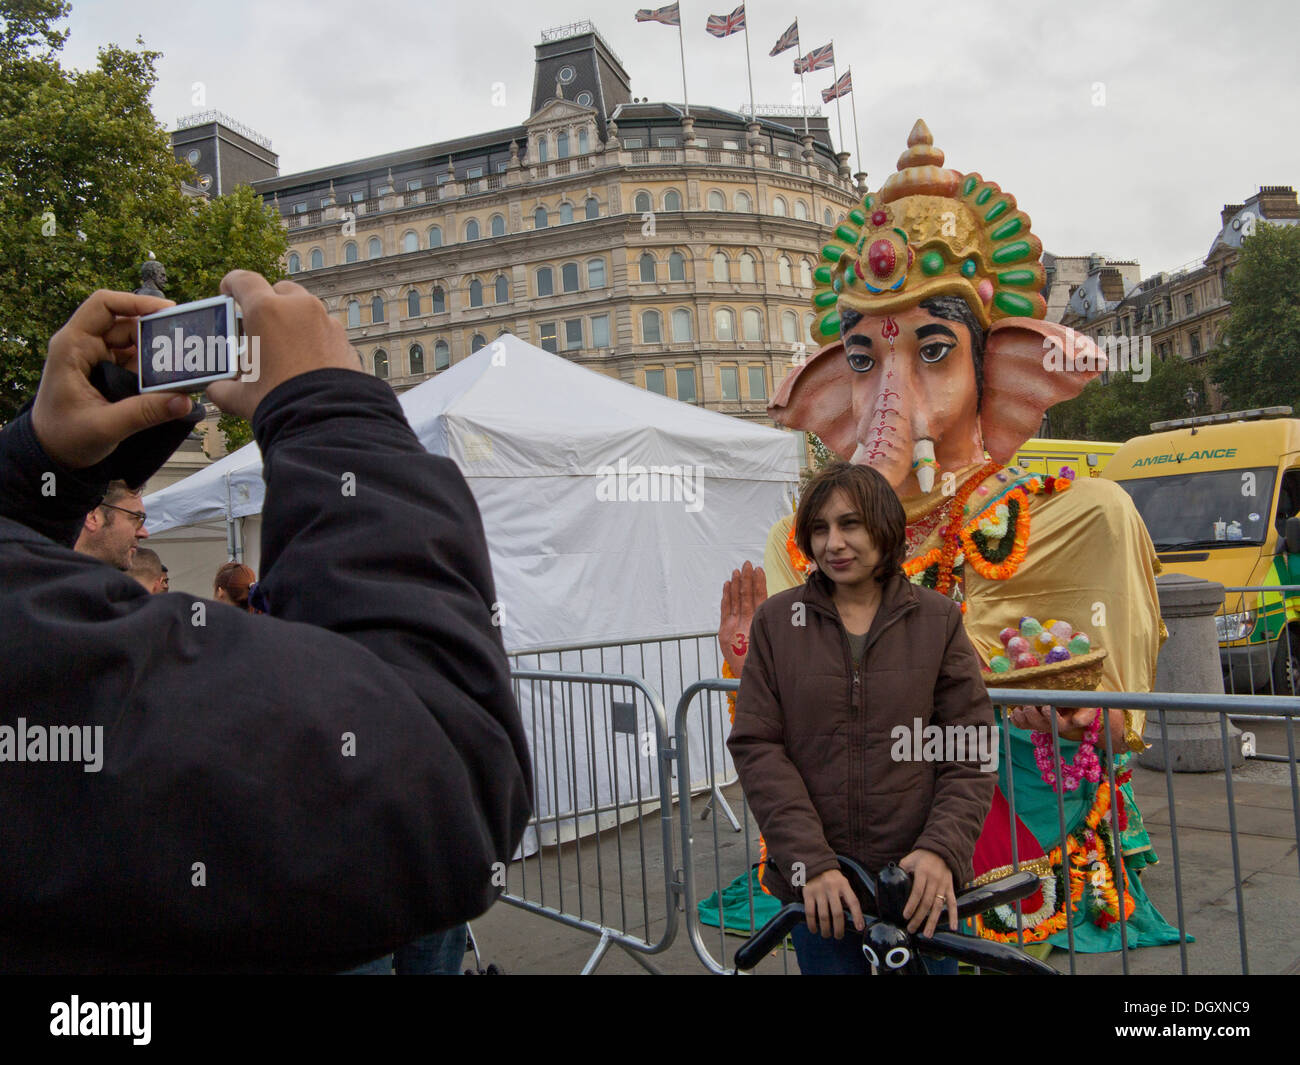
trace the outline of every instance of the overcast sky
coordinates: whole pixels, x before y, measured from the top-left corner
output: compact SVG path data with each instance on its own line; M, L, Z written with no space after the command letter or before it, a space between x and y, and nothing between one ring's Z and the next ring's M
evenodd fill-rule
M1300 17L1293 0L1097 0L1081 5L1005 0L934 0L926 4L833 0L812 3L751 0L747 6L756 103L792 103L792 53L768 59L773 42L798 14L803 52L834 39L841 71L853 65L862 158L874 189L892 172L914 119L924 116L952 168L980 173L1016 196L1049 251L1063 255L1096 253L1139 261L1144 276L1199 260L1210 249L1223 203L1242 201L1264 184L1300 184L1300 64L1295 60ZM660 24L635 24L636 0L488 0L479 3L307 0L192 2L185 0L74 0L64 64L81 68L94 65L96 48L111 41L130 47L137 36L163 55L152 103L166 128L193 111L193 84L203 82L207 103L270 138L284 174L517 124L526 119L532 94L534 48L543 29L589 17L626 66L634 96L681 101L678 31ZM707 15L729 13L734 0L682 0L690 101L735 109L748 100L744 34L717 40L703 31ZM832 80L828 70L807 76L809 102ZM843 115L846 147L853 152L852 112L845 98ZM505 107L492 104L495 82L505 83Z

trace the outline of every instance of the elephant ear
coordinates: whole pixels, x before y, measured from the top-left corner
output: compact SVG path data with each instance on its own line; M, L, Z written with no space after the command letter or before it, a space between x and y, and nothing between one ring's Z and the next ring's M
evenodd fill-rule
M985 446L992 459L1006 464L1025 441L1038 433L1045 412L1055 404L1076 397L1086 384L1106 368L1106 357L1089 338L1059 324L1023 317L999 319L990 329L986 339L981 424ZM1071 354L1073 362L1071 366L1066 356Z
M837 340L814 353L785 378L768 408L769 415L778 426L815 433L834 454L847 460L857 449L856 425L852 411L852 373L845 358L842 341Z

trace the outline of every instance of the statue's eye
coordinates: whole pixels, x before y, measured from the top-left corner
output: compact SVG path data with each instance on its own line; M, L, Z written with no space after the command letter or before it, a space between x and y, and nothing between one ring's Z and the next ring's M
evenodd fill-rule
M910 951L904 947L894 947L886 955L886 963L889 968L894 969L900 968L906 964L910 959Z
M922 361L929 363L936 363L942 360L956 345L950 342L936 341L922 347L919 352Z
M856 372L863 373L870 371L875 366L875 361L872 356L864 352L850 352L847 357L851 369Z
M876 954L870 945L864 942L862 947L864 955L869 963L874 967L879 968L881 964Z

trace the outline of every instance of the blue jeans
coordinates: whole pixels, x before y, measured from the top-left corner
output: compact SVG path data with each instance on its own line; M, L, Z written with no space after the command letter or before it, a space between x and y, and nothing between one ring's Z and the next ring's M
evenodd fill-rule
M396 975L459 975L462 971L468 928L462 924L443 932L426 935L400 948L393 954L388 955L349 971L346 975L388 975L396 971Z
M862 948L862 936L850 927L846 929L843 939L826 938L809 932L806 924L801 922L791 932L801 974L806 975L869 975L871 970ZM958 962L954 959L938 959L922 957L923 962L929 975L958 975Z

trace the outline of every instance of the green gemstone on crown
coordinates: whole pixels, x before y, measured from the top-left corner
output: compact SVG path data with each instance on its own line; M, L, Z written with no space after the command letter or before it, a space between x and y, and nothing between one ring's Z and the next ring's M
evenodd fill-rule
M1021 294L1008 292L998 292L994 298L994 304L1006 314L1014 316L1031 316L1034 308L1033 302Z
M983 205L993 196L993 189L990 187L986 187L977 195L975 201L977 205Z
M845 252L845 249L837 246L828 244L822 248L821 253L822 257L832 262L837 262Z
M995 250L992 255L993 262L1000 264L1016 261L1027 257L1030 252L1030 244L1023 239Z
M961 270L962 275L967 278L972 278L975 274L977 269L977 265L974 259L968 259L962 263Z
M967 177L964 182L962 188L962 196L968 196L976 185L976 180L973 175Z
M1000 284L1009 285L1033 285L1037 279L1035 271L1028 269L1015 269L1001 272L997 276Z
M1008 208L1008 202L1004 200L995 204L985 215L985 221L992 222L1001 216Z
M841 279L837 278L832 282L832 288L835 293L839 293L842 289L842 283Z
M841 224L835 229L834 234L837 238L851 245L857 242L858 233L853 229L848 226Z
M991 232L990 237L994 240L1002 240L1016 235L1022 227L1022 219L1018 217L1012 217Z
M925 253L921 256L920 263L923 273L928 276L932 276L941 272L944 268L945 264L943 256L938 251L930 251Z
M814 296L813 303L815 307L822 308L832 306L836 303L838 298L836 292L822 292Z
M872 195L868 195L863 198L863 207L867 209L871 209L874 203L874 198Z
M818 266L814 272L814 279L817 284L829 284L832 280L832 273L829 266Z
M903 229L894 226L893 231L899 235L905 246L908 244L908 237L906 233Z
M865 214L859 209L855 208L848 213L848 218L858 226L865 224L866 218Z
M838 313L829 313L822 318L818 323L818 329L821 336L826 337L831 337L839 335L840 325L840 319Z

